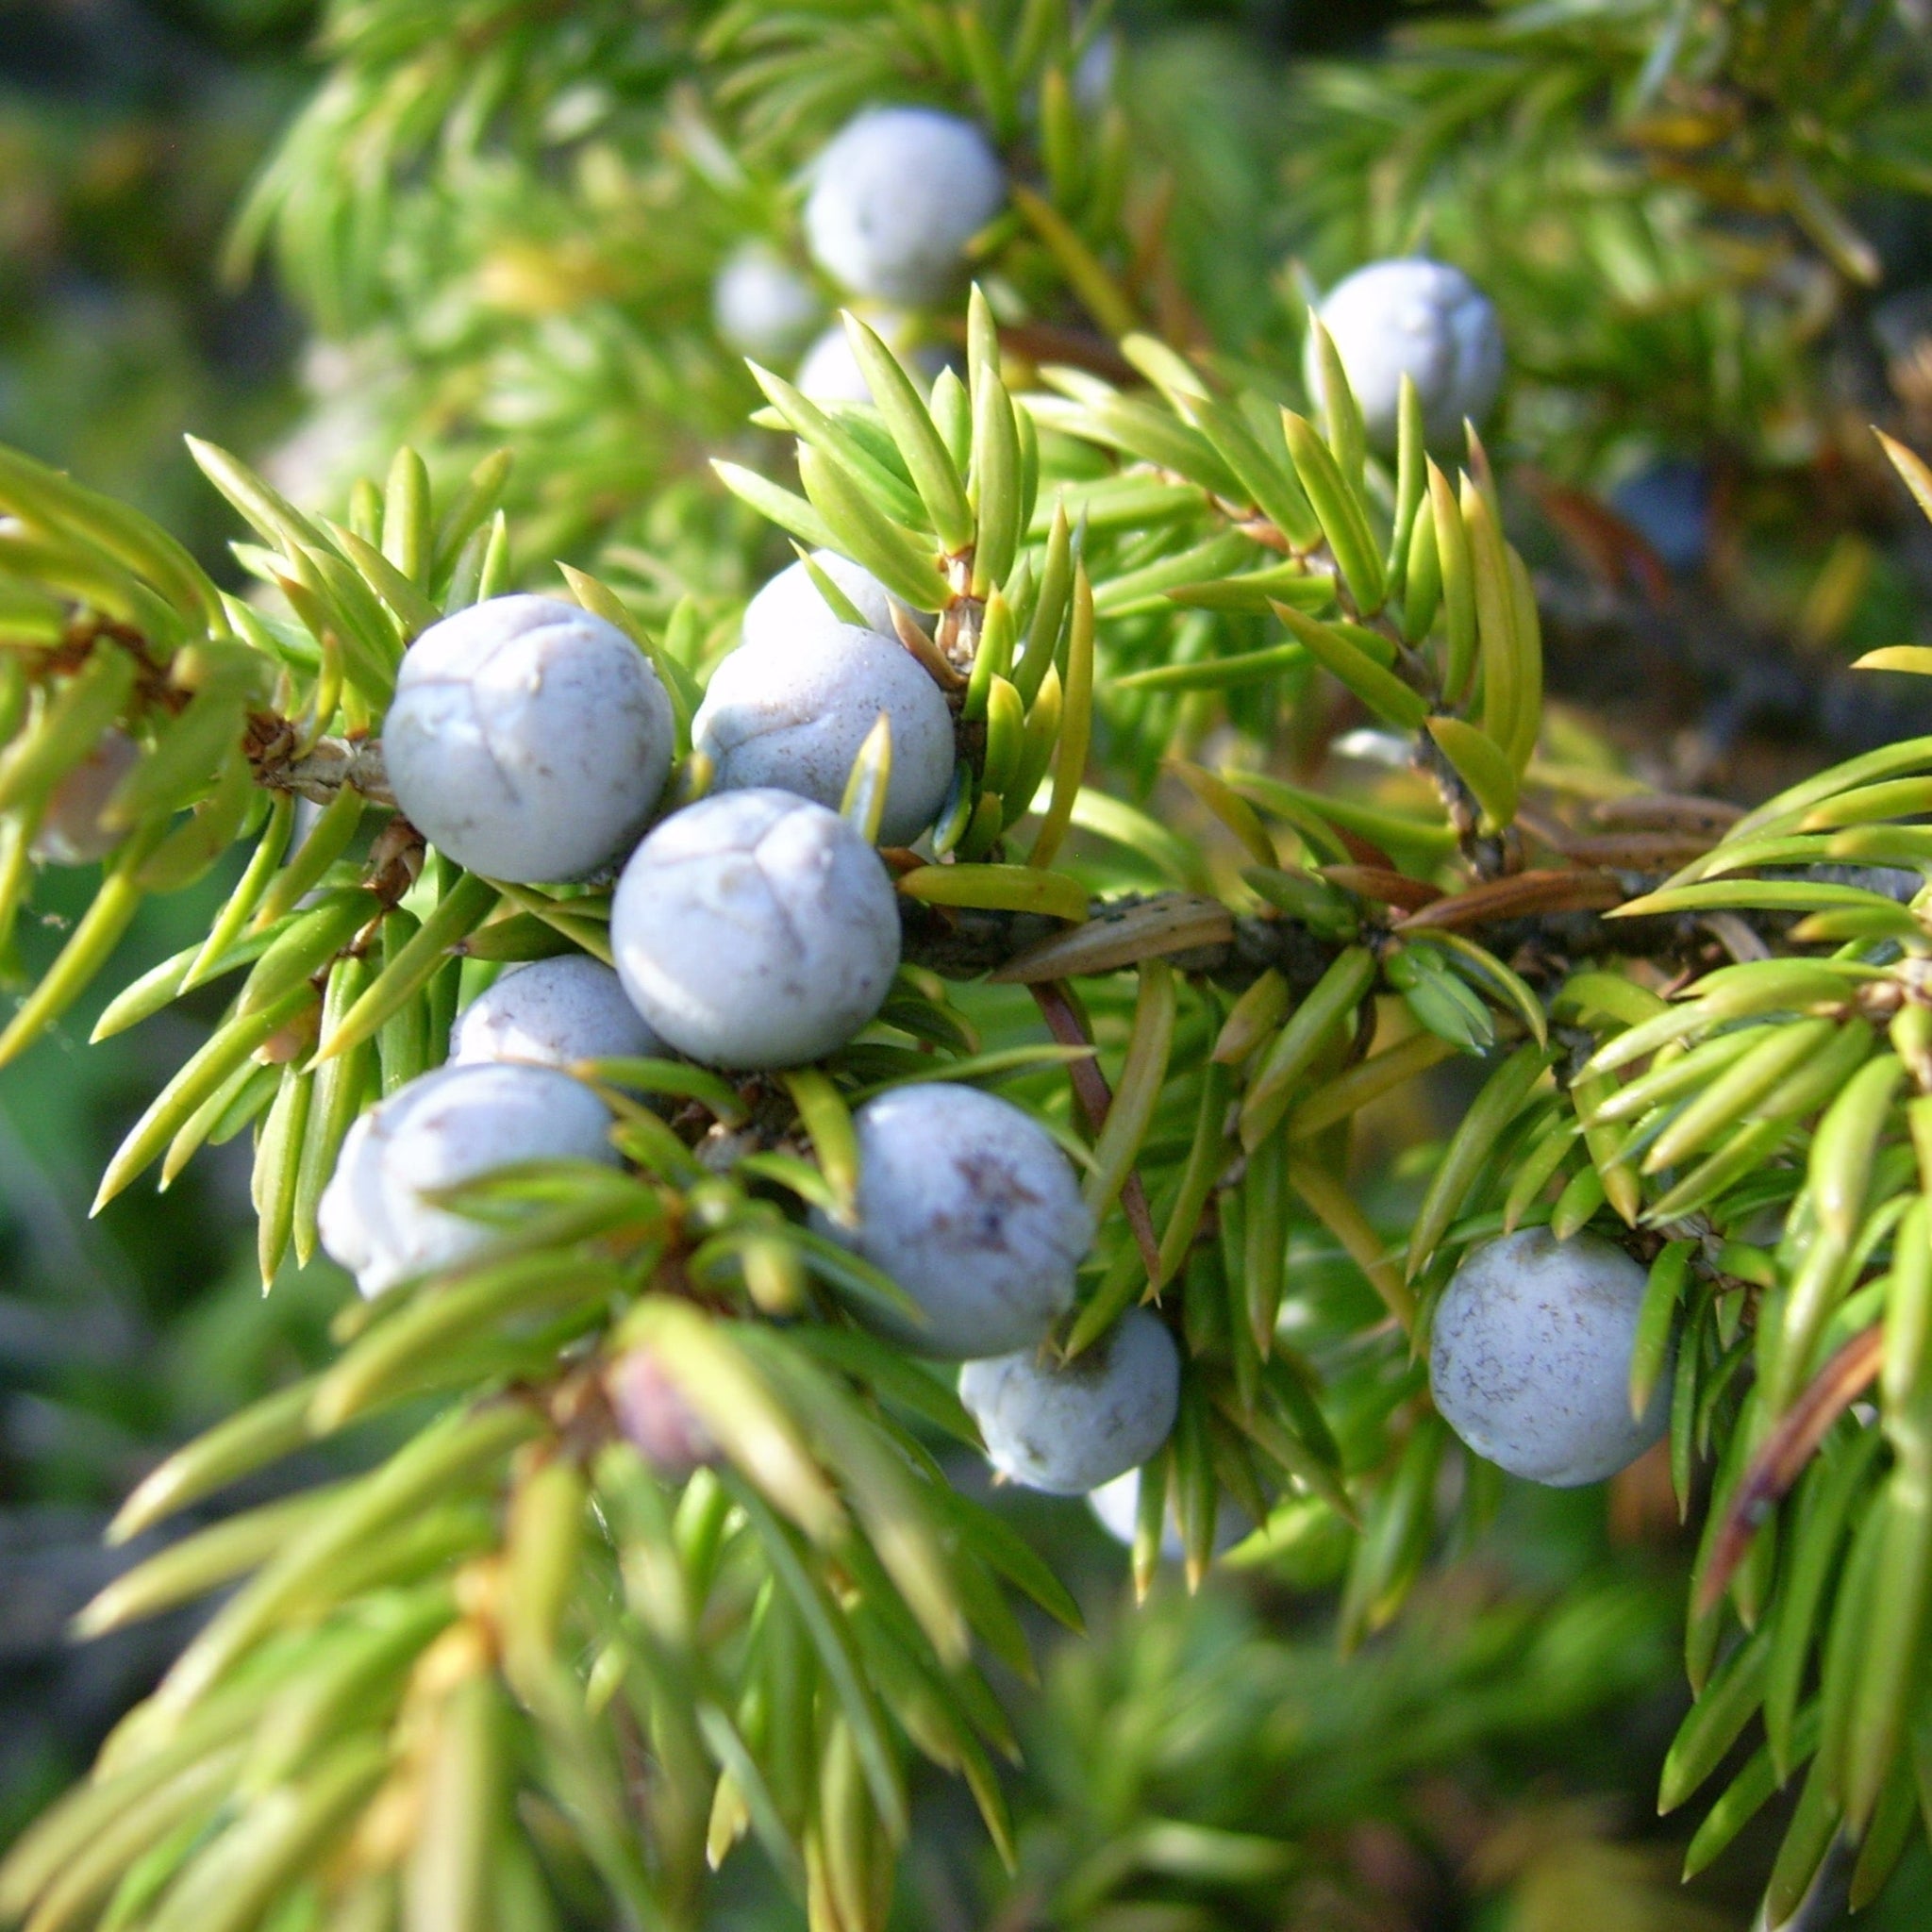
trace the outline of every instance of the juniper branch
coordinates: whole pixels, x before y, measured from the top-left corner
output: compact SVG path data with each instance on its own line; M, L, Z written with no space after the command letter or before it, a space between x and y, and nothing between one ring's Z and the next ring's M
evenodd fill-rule
M1125 969L1147 958L1164 958L1181 973L1239 992L1269 969L1280 973L1297 998L1317 984L1337 958L1362 938L1324 935L1294 917L1225 913L1225 937L1176 947L1168 942L1176 913L1204 904L1193 894L1175 892L1096 898L1090 905L1089 925L1118 928L1122 943L1111 964L1079 969L1056 963L1069 928L1048 915L981 908L940 908L902 898L905 959L956 980L987 976L1029 982L1069 975L1069 972ZM1515 966L1531 982L1554 986L1576 961L1608 958L1641 958L1674 969L1710 963L1720 949L1702 919L1686 914L1609 921L1598 910L1540 912L1470 923L1457 928ZM1773 915L1750 915L1746 923L1762 937L1774 938L1791 920ZM1369 943L1385 947L1402 936L1399 924L1368 928ZM1134 944L1136 927L1148 933L1143 946Z
M382 744L375 739L324 738L304 751L291 722L268 713L250 720L246 746L257 782L266 789L291 792L315 804L327 805L343 788L353 788L372 804L392 808L396 801L389 784Z

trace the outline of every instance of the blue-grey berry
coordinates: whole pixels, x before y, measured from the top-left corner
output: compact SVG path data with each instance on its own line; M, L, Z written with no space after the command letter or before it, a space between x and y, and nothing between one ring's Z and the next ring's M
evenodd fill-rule
M874 401L869 382L854 353L844 325L841 323L828 327L809 344L793 376L794 386L810 400L821 405L866 404ZM869 324L893 352L918 386L928 389L949 362L945 351L931 343L916 343L911 320L895 311L869 315Z
M1701 568L1707 555L1711 539L1712 495L1709 475L1702 463L1666 457L1626 476L1610 493L1610 507L1638 530L1670 570L1689 575Z
M639 838L663 788L674 748L673 709L656 672L638 646L612 624L562 600L521 594L499 597L457 612L426 629L405 655L382 736L389 778L400 808L432 843L459 864L487 875L521 883L576 878L621 861Z
M952 1082L899 1086L865 1103L854 1115L859 1157L856 1225L846 1229L824 1218L819 1226L891 1276L923 1310L924 1323L879 1323L918 1353L950 1358L991 1357L1036 1347L1073 1302L1075 1270L1092 1242L1093 1224L1066 1155L1026 1111L996 1096Z
M788 792L761 788L713 794L677 812L652 830L625 869L612 907L611 941L618 972L636 1008L668 1044L699 1062L730 1069L774 1069L801 1064L837 1050L876 1013L898 966L901 941L896 895L879 857L854 827L834 811Z
M1006 194L1004 169L980 127L955 115L916 106L867 109L846 125L814 161L804 224L813 259L853 293L872 300L915 306L932 305L952 293L963 278L965 244L999 211Z
M520 1162L554 1158L615 1162L608 1112L591 1090L555 1068L500 1063L443 1067L409 1082L354 1122L319 1206L318 1227L325 1250L353 1274L363 1295L374 1297L404 1280L453 1265L487 1243L492 1236L487 1224L433 1204L426 1195Z
M1098 114L1108 107L1114 93L1120 62L1121 43L1117 33L1108 29L1093 37L1075 62L1070 77L1070 91L1074 103L1089 114Z
M1645 1414L1633 1418L1629 1401L1629 1374L1647 1272L1622 1248L1587 1232L1559 1242L1546 1228L1532 1228L1490 1242L1466 1257L1443 1291L1432 1319L1429 1376L1438 1410L1469 1447L1510 1473L1556 1488L1595 1483L1626 1466L1660 1438L1668 1424L1671 1376L1662 1374Z
M617 974L600 961L575 953L510 968L458 1014L450 1040L450 1063L526 1062L565 1066L585 1059L663 1057L667 1048L631 1003Z
M888 844L906 845L930 826L946 798L956 762L953 715L933 679L895 639L837 621L809 624L789 641L742 646L717 665L692 725L694 746L713 759L715 791L773 786L838 808L855 760L881 713L890 724L891 762L878 837Z
M741 354L768 364L778 363L799 353L820 328L824 306L810 281L768 246L754 242L738 249L721 267L713 287L713 320L723 341Z
M1503 377L1504 347L1493 305L1459 270L1425 258L1401 258L1370 264L1338 283L1318 308L1361 409L1369 441L1386 454L1396 448L1401 375L1407 373L1417 386L1427 441L1445 445L1459 437L1465 417L1480 423L1495 400ZM1321 376L1311 331L1305 372L1310 393L1320 401Z
M1091 1491L1087 1500L1096 1519L1119 1542L1131 1545L1137 1536L1142 1473L1138 1467ZM1224 1494L1217 1500L1212 1553L1219 1556L1244 1540L1253 1527L1241 1510ZM1163 1518L1159 1554L1163 1560L1179 1563L1186 1554L1174 1498L1170 1493Z
M833 610L802 560L792 563L768 580L749 601L741 622L741 640L746 648L788 648L802 636L832 633L847 622ZM813 550L810 561L837 587L869 629L889 637L895 636L893 607L913 613L865 568L829 549Z
M1177 1414L1180 1368L1177 1349L1165 1325L1147 1309L1129 1308L1108 1335L1065 1366L1052 1366L1032 1349L966 1364L959 1374L959 1397L978 1424L991 1463L998 1473L1026 1487L1055 1494L1085 1495L1145 1462L1166 1441Z

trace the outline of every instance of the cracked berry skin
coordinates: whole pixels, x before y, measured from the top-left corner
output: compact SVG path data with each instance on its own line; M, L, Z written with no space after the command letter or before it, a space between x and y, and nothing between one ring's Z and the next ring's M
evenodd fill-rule
M1369 442L1385 453L1393 453L1398 440L1400 379L1406 372L1417 386L1427 442L1444 446L1459 439L1464 418L1480 423L1497 397L1503 375L1504 347L1494 308L1461 271L1423 258L1401 258L1369 264L1331 289L1319 309L1359 405ZM1304 374L1311 397L1320 402L1321 381L1311 331Z
M669 772L675 737L671 704L649 659L616 625L560 599L521 594L491 599L445 618L423 632L404 657L382 737L389 778L400 809L431 843L466 869L516 883L580 878L623 860L645 826Z
M998 1473L1025 1487L1054 1494L1085 1495L1146 1462L1169 1437L1177 1414L1180 1369L1178 1351L1164 1324L1143 1307L1128 1309L1109 1334L1065 1366L1054 1366L1033 1349L967 1363L959 1374L958 1395L980 1427L989 1460Z
M458 1014L450 1040L449 1063L514 1062L567 1066L583 1059L663 1057L666 1047L632 1005L615 971L584 955L567 955L523 965L507 972Z
M1430 1339L1430 1381L1438 1410L1467 1446L1511 1474L1547 1486L1566 1488L1595 1483L1622 1470L1660 1439L1668 1425L1671 1375L1661 1374L1645 1415L1634 1420L1628 1401L1629 1372L1647 1272L1618 1245L1588 1233L1558 1241L1544 1227L1519 1231L1474 1251L1457 1269L1436 1306Z
M112 829L102 824L102 814L119 785L139 760L140 751L133 739L116 727L106 732L87 757L64 774L52 792L30 842L29 855L38 861L64 866L86 865L106 857L125 837L125 829Z
M883 843L907 845L931 825L947 797L956 759L952 713L933 678L893 637L835 620L826 625L807 621L791 638L741 646L718 664L692 724L693 743L714 761L714 791L771 786L837 809L855 761L882 712L891 728L891 774L878 829Z
M924 1311L925 1323L896 1322L867 1311L867 1319L916 1353L954 1360L1036 1348L1073 1302L1075 1270L1092 1242L1093 1224L1068 1158L1028 1113L997 1096L958 1084L936 1082L897 1087L865 1103L853 1116L859 1155L856 1226L847 1229L820 1215L816 1225L891 1276Z
M671 1047L704 1064L743 1072L791 1067L821 1058L842 1045L878 1011L900 961L900 927L895 891L875 850L839 814L784 791L750 789L713 794L666 819L645 839L624 870L612 906L611 941L617 970L638 1011Z
M320 1205L318 1223L322 1246L354 1274L361 1293L373 1298L407 1279L452 1266L491 1241L491 1226L430 1203L425 1195L524 1161L566 1158L615 1164L608 1111L591 1090L556 1068L506 1064L474 1064L441 1068L410 1081L354 1122Z
M1006 195L1005 171L979 126L952 114L915 106L866 109L846 125L811 164L812 186L804 215L807 242L814 259L850 292L871 300L922 307L947 297L963 278L965 244L999 211Z

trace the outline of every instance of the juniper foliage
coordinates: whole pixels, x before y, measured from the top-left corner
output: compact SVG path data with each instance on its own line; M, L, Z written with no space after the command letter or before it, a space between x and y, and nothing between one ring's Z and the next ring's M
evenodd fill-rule
M901 626L956 707L960 758L928 854L892 853L907 961L876 1024L811 1069L736 1080L669 1059L590 1065L625 1164L529 1163L451 1193L495 1236L478 1258L337 1315L332 1362L180 1448L130 1494L111 1532L125 1541L309 1444L344 1438L355 1473L221 1518L123 1574L82 1615L92 1634L228 1589L158 1687L0 1867L0 1909L39 1929L693 1924L710 1870L753 1840L823 1929L885 1923L917 1757L959 1776L1002 1857L1022 1858L1001 1763L1018 1740L989 1671L1028 1673L1035 1615L1081 1622L1051 1561L952 1474L975 1431L948 1385L854 1316L905 1310L902 1291L812 1227L852 1212L855 1103L908 1079L994 1083L1074 1151L1101 1233L1055 1349L1071 1361L1151 1301L1184 1346L1180 1420L1142 1475L1134 1574L1149 1588L1171 1508L1191 1584L1209 1568L1224 1503L1259 1526L1246 1560L1338 1579L1343 1651L1395 1624L1444 1546L1494 1513L1501 1483L1433 1414L1423 1362L1433 1302L1472 1245L1519 1225L1609 1233L1648 1266L1631 1404L1671 1378L1670 1480L1701 1526L1683 1619L1692 1705L1665 1763L1661 1802L1703 1807L1689 1863L1709 1865L1787 1783L1796 1790L1765 1896L1771 1924L1796 1910L1836 1844L1870 1900L1920 1830L1932 1566L1932 737L1903 737L1740 808L1647 789L1545 696L1540 586L1506 530L1507 449L1577 480L1630 436L1728 441L1748 483L1843 435L1843 392L1816 339L1880 272L1860 212L1926 192L1922 38L1885 8L1835 4L1511 6L1404 37L1391 58L1299 75L1285 211L1323 275L1426 237L1496 293L1521 374L1505 442L1426 448L1412 390L1394 461L1372 458L1338 358L1317 333L1324 408L1305 394L1297 304L1264 301L1274 237L1208 275L1176 211L1228 204L1207 152L1160 177L1106 73L1109 25L1054 0L958 9L833 0L660 8L339 0L322 26L323 78L238 219L236 260L267 245L351 373L332 403L353 472L295 501L220 447L193 454L240 523L233 590L147 517L21 455L0 451L0 916L11 932L38 889L34 841L59 787L115 728L140 751L105 809L113 842L87 908L0 1035L9 1059L74 1008L150 899L233 880L208 929L118 990L94 1030L112 1036L219 981L230 1003L109 1161L100 1200L247 1135L264 1286L314 1257L318 1199L357 1115L441 1059L457 1007L506 963L608 949L608 885L527 887L459 870L393 812L378 733L404 648L436 618L512 588L560 589L636 639L679 714L673 805L703 789L689 721L750 587L794 544L852 557L930 624ZM708 308L719 266L750 240L814 276L799 240L800 170L852 111L886 97L971 111L1008 163L1009 205L971 244L971 293L931 315L843 322L873 401L822 404L723 347ZM1066 1922L1106 1925L1130 1872L1186 1879L1231 1908L1265 1901L1323 1807L1182 1823L1082 1862L1084 1817L1063 1790L1047 1860ZM1447 1139L1410 1149L1419 1195L1359 1187L1350 1147L1365 1109L1423 1091L1453 1060L1475 1077ZM675 1481L614 1426L606 1372L646 1350L715 1453ZM874 737L852 775L846 810L874 827L891 747ZM1353 780L1318 758L1343 718L1381 763ZM1932 469L1889 441L1904 489L1932 514ZM1097 1698L1074 1650L1054 1682L1070 1711ZM1311 1754L1230 1742L1313 1780ZM1864 662L1921 674L1932 652L1896 646ZM1547 1630L1534 1664L1577 1695ZM1395 1679L1392 1648L1341 1667Z

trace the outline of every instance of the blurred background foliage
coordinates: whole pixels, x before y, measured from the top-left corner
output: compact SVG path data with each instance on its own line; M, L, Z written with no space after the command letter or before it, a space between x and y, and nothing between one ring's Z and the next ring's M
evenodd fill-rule
M268 6L22 5L0 5L0 437L129 497L211 554L224 521L185 452L182 432L207 425L253 447L282 434L298 404L289 372L303 328L265 276L233 287L211 269L235 202L303 85L299 58L308 10ZM88 1052L86 1014L40 1048L0 1091L0 1830L8 1834L84 1765L90 1747L181 1641L182 1625L147 1630L92 1654L63 1641L63 1619L110 1567L97 1541L110 1501L161 1445L285 1374L309 1345L331 1296L324 1284L265 1306L242 1263L247 1169L207 1170L91 1224L86 1212L103 1155L184 1046L159 1030ZM134 941L147 958L179 946L215 891L147 908ZM47 883L48 924L85 907L92 881L69 875Z
M1373 256L1425 246L1472 272L1501 307L1515 375L1508 418L1491 442L1548 609L1554 689L1658 781L1760 793L1788 764L1897 731L1907 698L1853 703L1840 668L1857 650L1919 634L1932 582L1932 541L1881 470L1865 425L1932 441L1932 37L1913 6L1557 0L1488 8L1143 0L1122 8L1124 99L1160 195L1126 214L1167 279L1146 295L1170 329L1272 361L1292 353L1303 295ZM703 457L741 438L758 394L709 335L710 281L751 201L786 194L749 144L723 149L677 82L687 8L575 0L564 34L536 6L493 5L487 59L425 6L415 34L357 33L395 10L336 8L317 68L318 9L299 0L0 0L0 436L155 513L225 576L227 518L181 449L187 428L261 461L289 493L319 503L405 436L453 472L501 441L519 448L518 517L541 554L592 558L666 599L691 588L725 607L772 561L753 520L695 481ZM1690 1548L1647 1464L1600 1494L1507 1492L1489 1524L1358 1657L1335 1652L1336 1552L1289 1534L1188 1597L1170 1580L1135 1610L1119 1552L1077 1504L1008 1504L1080 1589L1094 1639L1048 1644L1043 1696L1022 1700L1021 1876L1002 1878L958 1789L929 1778L899 1903L906 1925L1164 1932L1223 1926L1594 1932L1742 1927L1777 1834L1767 1819L1721 1869L1680 1892L1681 1829L1651 1822L1657 1764L1683 1707L1675 1623ZM342 1284L321 1263L262 1300L252 1269L242 1147L86 1219L104 1157L220 998L90 1049L84 1010L0 1084L0 1839L67 1780L182 1640L178 1618L75 1652L61 1624L127 1554L99 1549L106 1511L168 1444L315 1360ZM145 910L126 955L145 962L180 945L226 889L221 877ZM1932 1874L1919 1849L1869 1924L1920 1926ZM717 1907L721 1926L790 1924L736 1869ZM90 882L49 880L51 929ZM1806 1922L1838 1924L1841 1873ZM1375 1205L1398 1218L1408 1182L1395 1174Z

